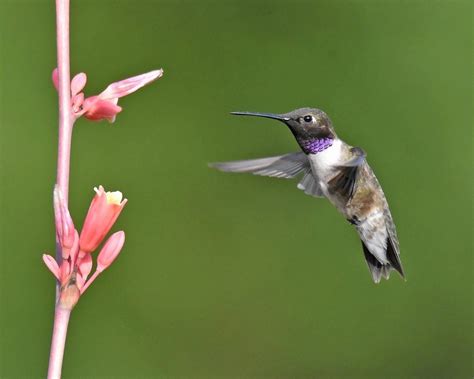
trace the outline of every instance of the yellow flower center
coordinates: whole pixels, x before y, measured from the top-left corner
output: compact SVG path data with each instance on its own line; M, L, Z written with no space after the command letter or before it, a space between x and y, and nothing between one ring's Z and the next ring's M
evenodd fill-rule
M112 204L120 205L121 204L123 195L122 194L120 191L115 191L113 192L106 192L107 203Z

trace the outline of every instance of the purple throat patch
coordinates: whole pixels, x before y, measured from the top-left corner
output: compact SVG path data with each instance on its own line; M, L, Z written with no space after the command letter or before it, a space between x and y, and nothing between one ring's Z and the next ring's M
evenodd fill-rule
M300 144L304 152L308 154L315 154L323 151L332 146L334 140L331 138L325 137L327 138L323 138L307 140L301 141Z

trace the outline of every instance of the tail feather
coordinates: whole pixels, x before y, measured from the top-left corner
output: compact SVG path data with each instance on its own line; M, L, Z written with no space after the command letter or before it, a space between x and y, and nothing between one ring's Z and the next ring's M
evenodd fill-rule
M389 273L389 269L388 271L382 263L378 261L376 257L372 255L366 246L363 241L361 241L366 261L373 280L375 283L379 283L383 275L387 280Z
M399 256L397 253L392 240L389 236L387 242L387 258L390 263L391 266L404 278L405 278L405 276L402 264Z
M369 250L363 241L361 241L366 261L373 280L375 283L379 283L382 277L385 279L389 279L391 269L392 270L396 270L404 279L405 276L401 262L399 257L396 253L394 249L393 244L389 236L387 239L387 247L386 254L388 263L383 263L378 260Z

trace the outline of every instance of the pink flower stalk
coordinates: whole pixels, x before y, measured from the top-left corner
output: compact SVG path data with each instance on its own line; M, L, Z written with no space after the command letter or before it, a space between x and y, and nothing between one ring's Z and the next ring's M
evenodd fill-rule
M122 193L118 191L112 192L106 192L102 186L99 186L99 189L95 188L96 194L90 205L80 236L79 244L81 253L90 253L98 248L98 246L103 240L113 225L120 214L128 199L122 199Z
M72 113L75 119L83 116L90 120L97 121L105 119L114 123L116 115L123 109L117 105L118 99L136 91L146 85L163 76L163 70L159 69L110 84L105 90L98 95L85 98L84 93L82 91L87 81L87 77L85 73L78 73L71 81L71 103ZM53 70L52 78L54 86L58 89L59 82L58 77L58 68Z
M56 259L49 255L42 255L45 264L57 279L55 313L48 371L48 379L60 379L70 313L81 295L97 276L115 260L123 245L125 237L123 232L116 233L110 237L99 254L95 273L89 278L93 265L91 253L98 247L116 220L126 202L120 192L106 192L100 186L87 215L81 235L76 230L68 208L70 159L73 124L79 117L83 116L91 120L106 120L113 122L116 116L122 109L118 104L118 99L132 93L162 76L163 70L156 70L111 84L100 94L86 98L82 91L88 81L85 73L79 73L70 80L69 35L69 0L56 0L57 69L53 71L52 77L54 85L58 91L59 111L58 160L56 185L54 195L54 202L57 244Z

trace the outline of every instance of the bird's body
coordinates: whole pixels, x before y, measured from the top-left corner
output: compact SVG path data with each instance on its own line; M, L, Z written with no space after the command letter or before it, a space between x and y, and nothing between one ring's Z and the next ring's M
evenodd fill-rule
M304 175L297 186L307 194L317 197L326 197L350 223L354 225L362 242L364 254L374 282L378 283L382 277L388 279L391 269L395 269L404 277L403 270L399 256L399 244L389 207L381 187L366 160L364 151L360 148L350 146L338 138L327 115L319 109L302 108L286 114L280 115L253 113L235 113L243 115L253 115L277 119L288 125L303 151L269 158L211 164L222 171L239 172L249 172L259 175L286 178L293 178L300 174Z

